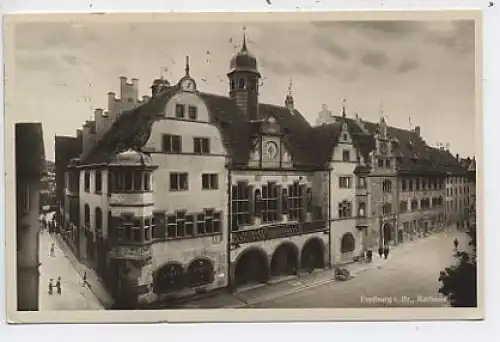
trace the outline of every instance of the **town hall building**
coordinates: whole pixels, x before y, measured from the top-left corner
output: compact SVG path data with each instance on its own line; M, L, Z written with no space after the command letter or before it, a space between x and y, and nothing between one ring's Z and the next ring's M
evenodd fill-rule
M284 105L263 104L259 100L260 75L257 60L249 51L244 36L241 50L230 60L228 74L228 96L200 92L186 57L185 75L174 84L163 78L153 81L150 96L138 97L138 80L120 79L120 98L108 93L108 110L96 109L94 120L87 122L74 138L56 137L56 176L61 212L59 219L66 239L79 258L97 270L119 301L147 303L172 299L222 288L238 289L254 283L263 283L352 261L367 249L391 242L403 242L411 236L444 220L445 173L441 173L441 161L448 152L428 147L418 133L389 127L383 118L375 124L348 117L344 106L339 116L322 113L325 119L313 127L297 109L290 89L285 96ZM422 213L417 218L407 212ZM448 168L459 167L453 163Z

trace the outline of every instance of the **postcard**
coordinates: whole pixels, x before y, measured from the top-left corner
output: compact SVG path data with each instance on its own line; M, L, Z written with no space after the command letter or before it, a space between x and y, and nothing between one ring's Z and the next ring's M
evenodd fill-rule
M10 323L206 322L483 319L482 223L481 218L482 113L481 102L482 19L480 11L416 11L356 12L276 13L105 14L11 15L4 19L5 63L5 115L7 314Z

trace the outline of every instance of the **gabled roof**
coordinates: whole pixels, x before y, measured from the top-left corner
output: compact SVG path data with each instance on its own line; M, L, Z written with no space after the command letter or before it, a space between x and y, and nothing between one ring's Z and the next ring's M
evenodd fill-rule
M164 118L157 114L162 113L167 102L178 90L177 86L166 87L166 89L146 103L132 110L125 111L121 114L99 142L87 153L81 157L82 164L90 164L106 162L113 155L129 148L142 148L149 138L153 122ZM247 165L252 146L252 138L260 129L261 123L249 121L247 116L239 110L234 99L213 94L198 93L207 105L213 122L220 130L223 143L228 152L232 165ZM286 146L294 158L294 164L298 167L315 167L315 161L310 155L310 137L311 127L299 111L289 109L285 107L268 104L259 104L259 113L261 117L274 116L280 128Z

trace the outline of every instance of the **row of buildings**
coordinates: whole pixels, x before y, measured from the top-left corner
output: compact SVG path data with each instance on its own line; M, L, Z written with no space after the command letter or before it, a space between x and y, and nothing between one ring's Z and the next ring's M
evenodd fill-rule
M231 60L228 76L229 96L199 92L186 60L185 75L174 84L163 78L153 81L150 96L139 97L137 79L120 78L120 96L108 93L108 110L95 109L95 119L86 122L76 137L56 137L56 180L60 209L60 228L77 255L100 273L119 300L146 303L165 300L226 287L232 288L352 261L366 250L416 239L443 225L465 220L471 200L475 194L475 159L463 160L444 149L427 146L419 129L405 130L389 126L382 115L377 123L365 121L359 115L349 116L344 106L336 114L324 107L315 126L310 125L296 108L291 91L285 96L284 106L259 103L260 75L256 58L249 53L244 39L241 49Z

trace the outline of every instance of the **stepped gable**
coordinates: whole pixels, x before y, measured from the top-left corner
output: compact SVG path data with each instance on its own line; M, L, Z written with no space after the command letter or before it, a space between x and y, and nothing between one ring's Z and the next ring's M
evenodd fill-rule
M139 149L144 146L149 138L153 121L162 119L161 115L167 102L178 90L177 86L166 87L164 91L133 110L123 111L103 137L87 154L82 156L81 163L86 164L106 163L113 156L128 149ZM260 126L261 122L249 121L246 115L239 110L234 100L228 97L205 93L198 93L207 105L212 120L221 132L223 143L227 150L230 159L233 165L247 165L252 146L252 138L260 132ZM281 129L285 145L294 157L294 163L299 167L315 167L314 160L309 155L313 148L310 143L310 135L311 127L299 111L269 104L259 104L259 112L261 117L274 116Z

